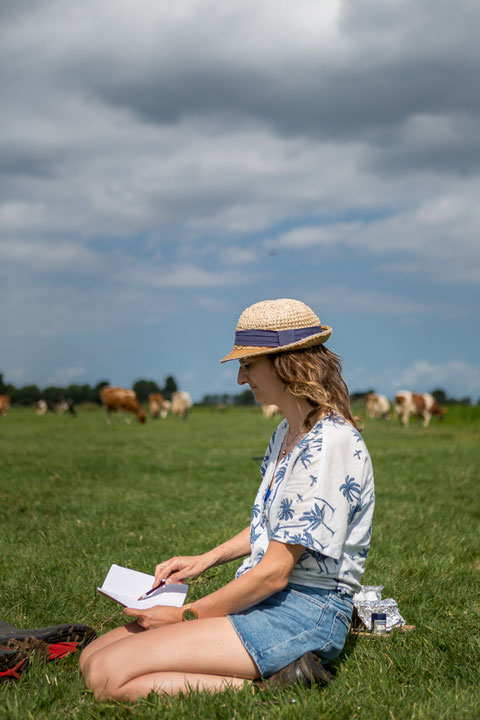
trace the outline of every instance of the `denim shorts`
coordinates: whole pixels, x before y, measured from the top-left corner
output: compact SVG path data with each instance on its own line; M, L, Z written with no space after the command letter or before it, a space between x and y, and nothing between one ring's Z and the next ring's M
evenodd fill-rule
M241 612L230 615L228 617L240 639L257 666L261 676L266 677L276 672L309 651L314 651L322 660L327 661L337 656L343 649L350 624L353 605L352 596L340 591L288 584L284 590L275 593L260 603Z

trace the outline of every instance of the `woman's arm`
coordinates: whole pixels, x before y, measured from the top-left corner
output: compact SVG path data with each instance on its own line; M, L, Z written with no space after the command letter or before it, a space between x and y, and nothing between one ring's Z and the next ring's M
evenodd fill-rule
M274 593L284 588L287 583L294 566L305 549L302 545L290 545L275 541L271 541L263 558L258 564L220 589L196 601L190 606L198 612L199 618L218 617L243 610L254 605ZM156 606L150 609L143 611L128 609L124 611L127 615L136 617L139 624L147 630L164 624L179 622L182 617L182 608Z
M299 558L306 549L301 545L291 545L280 542L271 541L262 560L254 567L218 590L191 604L197 611L200 617L217 617L241 611L258 603L286 586L291 573Z
M234 537L209 551L203 554L195 556L184 556L174 557L159 564L156 567L153 587L157 587L164 578L167 584L181 582L187 578L195 578L208 568L217 566L250 554L250 525Z

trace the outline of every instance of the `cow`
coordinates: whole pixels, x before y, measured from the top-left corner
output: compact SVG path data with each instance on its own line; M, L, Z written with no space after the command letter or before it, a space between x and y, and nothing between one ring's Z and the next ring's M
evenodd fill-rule
M283 413L282 412L278 406L273 404L262 404L261 407L263 415L266 418L272 418L276 416L276 415L280 415Z
M10 407L10 396L6 395L0 395L0 414L5 417L6 417L7 414Z
M386 396L381 394L377 394L373 392L365 394L365 404L367 417L377 419L388 419L391 417L390 406L390 402Z
M191 398L188 392L184 391L177 391L172 394L171 409L172 414L177 414L182 420L187 420L188 415L191 408L192 404Z
M55 413L56 411L59 415L63 415L66 411L74 416L76 416L76 409L72 398L66 398L61 395L57 402L50 400L41 399L35 403L35 413L40 416L44 415L48 412Z
M42 399L39 399L35 404L35 411L37 415L41 416L46 414L49 409L49 407L46 400Z
M159 416L164 420L167 416L169 408L170 410L171 403L165 399L161 393L150 393L148 397L149 408L149 412L152 419L158 418Z
M411 415L416 416L423 417L423 426L427 428L431 419L435 414L441 420L445 412L445 408L439 406L434 396L428 393L418 394L405 390L400 390L395 395L395 412L403 426L407 426Z
M58 414L62 415L66 412L68 412L74 416L76 416L76 411L73 399L69 397L65 398L64 396L61 396L56 406L56 411L57 409Z
M110 411L117 411L117 415L123 412L128 413L133 413L139 422L143 424L146 420L146 415L144 410L138 401L136 394L133 390L117 387L106 386L101 388L100 393L101 402L105 410L105 419L106 423L110 423ZM126 421L129 422L130 418L126 417Z

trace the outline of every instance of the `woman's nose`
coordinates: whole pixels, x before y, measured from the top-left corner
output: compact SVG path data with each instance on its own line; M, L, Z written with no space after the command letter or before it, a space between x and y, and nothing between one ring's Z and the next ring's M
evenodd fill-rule
M246 384L248 382L248 378L247 375L241 366L240 366L238 371L237 380L237 384L240 385Z

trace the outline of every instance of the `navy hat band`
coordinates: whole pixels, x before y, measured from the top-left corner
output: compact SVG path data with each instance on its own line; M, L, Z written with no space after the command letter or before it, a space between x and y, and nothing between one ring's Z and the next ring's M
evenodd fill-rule
M311 327L288 329L276 331L256 329L252 329L235 332L235 346L257 347L281 347L295 343L317 334L324 332L324 328L320 326Z

